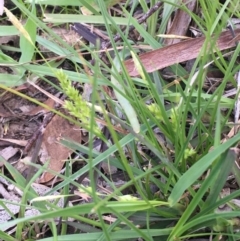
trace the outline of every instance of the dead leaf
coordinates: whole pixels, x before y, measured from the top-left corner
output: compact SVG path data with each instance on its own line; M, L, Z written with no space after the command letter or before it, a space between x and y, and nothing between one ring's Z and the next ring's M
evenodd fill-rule
M4 108L2 104L0 104L0 117L6 118L11 117L14 115L14 114L5 108Z
M23 102L13 96L9 95L9 97L7 97L9 104L4 104L8 106L8 109L1 104L0 105L0 117L6 118L10 117L14 117L17 116L14 112L14 111L11 112L10 110L18 109L22 111L22 115L31 116L33 116L41 113L45 113L49 111L45 108L41 106L35 106L31 103L23 104ZM54 107L55 102L53 99L49 98L42 104L48 105L49 109L53 109ZM1 99L1 103L6 103L5 98Z
M38 106L36 107L30 111L24 114L27 115L32 116L36 115L40 113L45 113L49 111L50 110L48 110L45 108L41 106ZM49 109L53 109L54 107L55 101L50 98L49 98L43 103L49 107Z
M51 30L67 43L72 46L76 46L75 45L80 42L78 34L74 31L73 30L69 30L64 28L53 27L52 29L51 27ZM43 32L41 36L47 39L49 39L49 35L44 33ZM51 40L55 41L54 38Z
M18 148L15 148L11 146L10 146L8 147L7 147L0 151L0 156L2 157L7 161L16 154L19 150ZM0 167L3 166L3 163L0 163Z
M16 36L13 35L9 35L11 36L1 36L0 41L0 45L7 44L10 42L13 42L15 47L16 45L17 47L18 36L14 35Z
M48 168L56 172L60 172L64 164L64 160L65 162L71 154L73 152L59 143L61 138L67 138L77 142L81 144L81 132L79 126L73 125L67 120L57 115L55 115L52 120L48 125L44 133L42 147L42 153L44 153L44 161L50 160ZM46 171L41 177L38 182L43 183L50 181L54 176L54 175Z
M148 73L179 63L196 58L199 54L203 44L205 40L205 37L196 38L184 41L158 49L145 53L139 56L140 61ZM230 31L223 31L217 41L217 47L219 50L223 50L235 47L235 41L240 41L240 29L235 29L235 33L237 37L234 40ZM124 62L126 68L130 76L134 77L135 76L140 76L136 68L132 59L129 59ZM215 48L211 51L215 52Z
M105 174L110 175L111 175L117 172L117 168L116 167L109 164L110 163L102 162L101 167L104 171Z

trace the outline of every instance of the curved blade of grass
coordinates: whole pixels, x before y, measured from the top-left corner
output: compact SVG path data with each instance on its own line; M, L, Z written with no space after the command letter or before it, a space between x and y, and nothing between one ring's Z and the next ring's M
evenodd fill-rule
M5 36L18 35L19 33L19 31L13 26L0 26L0 36Z
M170 17L171 17L172 12L173 12L175 7L174 5L178 3L178 0L170 0L166 2L164 2L163 8L162 19L165 21L162 21L160 28L159 27L161 33L164 33L166 28L166 26Z
M229 219L238 217L240 215L240 211L233 211L229 212L215 213L201 216L198 218L186 224L183 228L182 232L186 232L185 231L190 229L194 227L196 230L200 227L206 227L206 225L202 225L208 223L210 222L208 221L212 221L212 223L216 222L217 219Z
M102 234L102 232L96 232L94 233L86 233L76 234L61 236L58 237L58 241L70 241L68 240L75 241L83 240L88 241L94 241L99 240ZM113 232L109 234L111 238L112 241L117 240L126 240L139 238L139 233L134 230L121 230ZM142 229L141 232L148 236L156 237L165 236L169 234L171 230L171 228L167 228L165 229ZM43 239L39 239L39 241L53 241L53 238L45 238Z
M214 150L210 152L202 158L195 164L186 172L180 178L174 187L171 194L168 199L169 202L171 206L174 206L178 201L181 197L185 190L186 190L202 175L204 171L206 171L209 166L212 165L215 160L238 141L240 140L240 133L239 133L231 139L219 146Z
M31 3L35 2L35 4L39 4L53 6L82 6L82 4L83 0L25 0L26 3Z
M63 47L60 47L59 45L44 38L39 36L38 35L36 39L39 44L40 44L51 51L51 52L55 53L60 56L64 56L74 62L78 63L82 63L82 62L79 57L74 56L73 52L72 52L67 49Z
M10 241L18 241L16 239L7 234L7 233L0 230L0 238L1 240Z
M105 24L105 19L100 15L95 15L91 16L87 15L88 16L83 15L71 14L45 14L45 18L44 21L50 23L70 23L75 22L84 23L101 24ZM127 18L117 17L112 17L112 19L117 23L115 24L124 25L128 25L129 23L128 19ZM109 22L108 20L108 24L111 24L110 20Z
M19 62L22 63L26 62L31 61L34 54L35 46L34 44L29 44L29 40L25 37L22 35L20 35L20 48L22 52ZM24 27L27 32L28 32L31 39L32 43L35 43L36 37L37 26L35 22L30 18L29 17ZM35 15L36 14L36 10L34 7L31 13Z
M219 12L212 25L210 30L210 34L212 34L216 28L217 26L218 25L220 24L218 23L224 20L222 19L226 20L226 17L225 19L223 18L227 16L223 16L226 14L226 8L228 8L229 2L233 0L226 0L219 10Z
M234 192L227 196L222 198L214 203L215 204L210 205L203 210L202 210L193 218L196 219L209 213L216 209L218 207L222 205L224 205L228 202L229 202L234 199L238 198L240 194L240 190L238 190Z
M96 11L94 7L86 1L84 0L51 0L26 0L26 2L31 3L35 2L35 4L47 5L52 6L76 6L78 7L83 6L93 13L94 14L99 14L98 11Z
M23 65L26 69L37 75L44 76L49 76L56 77L56 75L55 73L60 69L56 68L49 68L48 66L38 65L28 64L24 64L26 65ZM71 81L74 81L82 83L89 83L89 79L87 75L85 74L80 73L72 71L66 70L62 70L68 77ZM104 79L97 79L99 85L106 85L110 84L108 82L103 80Z
M133 129L136 133L139 133L140 131L140 125L138 121L137 115L135 110L132 106L130 102L121 94L117 91L114 91L117 99L122 107ZM123 86L121 84L115 77L113 74L111 76L111 81L115 88L125 94L126 93ZM116 73L116 69L118 71L120 71L121 67L120 61L118 57L116 57L113 61L114 66L112 69L112 73L115 73ZM119 56L122 61L125 53L125 50L119 53Z
M24 222L38 220L44 220L59 217L72 217L76 216L76 214L80 215L83 214L87 214L91 213L94 209L95 205L95 203L91 203L87 204L79 205L72 207L68 207L64 209L60 209L52 211L38 215L30 217L25 217L10 221L6 223L1 224L1 229L4 229L18 224ZM152 209L152 207L162 206L162 205L166 204L165 202L157 201L151 201L147 202L140 200L132 202L126 202L112 201L108 202L105 206L103 206L98 210L100 210L102 214L107 213L109 213L109 209L111 208L117 211L121 210L121 212L136 212L142 210L147 210Z
M18 75L6 74L0 74L0 84L8 87L12 87L21 85L25 83L25 81L21 78L22 77Z

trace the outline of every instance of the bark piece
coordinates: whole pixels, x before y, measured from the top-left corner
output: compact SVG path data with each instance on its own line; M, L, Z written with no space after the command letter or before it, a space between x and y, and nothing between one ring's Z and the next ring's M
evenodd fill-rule
M184 41L158 49L145 53L139 56L141 63L148 73L179 63L196 58L199 54L202 48L203 44L205 40L205 37L196 38ZM221 33L217 41L215 48L207 52L216 52L216 49L223 50L235 47L235 42L240 40L240 28L235 30L236 37L234 39L230 31L225 31ZM132 59L129 59L124 62L126 68L130 76L134 77L135 76L140 76L136 68Z

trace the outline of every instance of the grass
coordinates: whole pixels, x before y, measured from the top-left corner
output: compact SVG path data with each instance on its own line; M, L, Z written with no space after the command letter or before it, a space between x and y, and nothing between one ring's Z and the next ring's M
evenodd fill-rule
M14 74L0 74L0 88L22 96L12 88L36 77L51 84L49 77L57 77L62 84L65 77L71 82L91 83L92 87L91 103L84 102L76 95L71 95L74 89L69 90L70 84L61 85L63 89L58 86L52 85L68 95L74 108L67 108L73 116L78 117L78 122L72 117L66 117L89 131L89 141L87 146L64 139L61 144L88 156L83 158L87 165L78 170L73 170L71 164L74 160L68 161L65 174L53 173L63 180L53 187L46 196L58 191L66 197L69 193L69 184L84 190L91 199L88 203L61 208L47 199L37 200L38 195L30 186L48 167L48 162L44 166L33 164L38 170L28 184L25 179L14 167L2 158L5 168L13 178L8 180L23 191L19 216L0 225L0 239L5 240L32 240L37 238L42 241L59 240L136 240L140 237L144 240L184 240L202 238L216 240L239 240L239 207L233 204L232 200L239 198L240 192L237 188L231 190L230 195L220 199L221 190L226 186L229 173L233 174L239 186L239 170L235 163L240 134L236 133L232 138L222 141L232 127L231 117L237 97L233 98L223 96L228 85L237 88L235 77L240 68L237 62L240 49L239 45L231 51L211 53L207 47L211 45L213 51L218 37L231 17L240 17L240 6L237 0L227 1L223 4L218 1L197 0L199 12L189 12L184 4L179 5L179 1L164 1L159 11L148 19L145 26L139 24L133 16L137 6L145 12L157 2L153 0L148 4L144 1L134 2L129 9L130 0L121 3L121 16L110 16L108 9L112 2L96 1L97 7L93 7L92 2L81 1L76 5L76 1L29 1L25 4L21 1L12 0L18 19L23 18L28 21L23 26L9 14L12 26L0 26L0 33L3 37L20 31L20 46L15 48L22 54L18 60L11 57L11 48L6 45L0 55L0 66L9 66ZM167 25L177 8L186 11L192 18L192 24L201 30L206 39L202 47L201 53L195 61L189 74L180 63L169 67L173 80L178 78L178 82L169 83L161 71L148 74L138 58L139 49L133 48L133 43L121 29L119 25L129 26L133 25L143 39L138 43L156 49L162 47L162 39L156 36L165 33ZM76 50L87 51L98 64L94 66L50 29L47 23L58 24L65 24L79 21L90 23L98 23L103 26L105 34L109 36L113 49L112 53L106 53L110 65L106 65L92 46L82 45ZM102 177L111 187L111 192L104 196L98 194L94 176L95 168L103 161L123 171L128 178L121 187L116 187L114 182L100 173ZM207 93L203 88L209 70L212 66L221 71L223 77L213 92ZM129 57L133 58L140 77L131 78L122 62ZM96 128L96 118L102 118L106 123L112 137L112 143ZM64 60L46 59L37 48L37 44L43 45ZM75 181L80 176L89 171L91 188L85 188ZM100 153L93 148L94 138L101 138L109 148ZM39 4L44 12L48 4L58 6L58 13L49 13L43 16L35 4ZM79 102L84 108L88 108L89 122L83 121L76 108ZM30 199L33 207L39 210L40 214L30 217L24 216L25 209L29 206ZM116 101L109 97L102 86L110 86L115 93ZM69 60L73 69L60 71L61 63L65 60ZM65 220L72 218L76 221L63 222L59 230L55 219L61 217ZM79 5L95 14L86 16L81 14ZM38 33L37 27L50 36L51 40L42 38ZM231 206L231 211L217 211L220 205ZM122 38L120 44L115 43L113 37L118 32ZM48 231L45 236L37 236L45 224ZM122 134L114 129L112 119L115 126L119 126L128 133ZM123 190L130 187L135 192L125 196ZM11 234L7 233L7 228L16 226L16 230ZM67 226L73 227L77 231L69 231ZM88 67L93 71L91 76L87 72ZM37 53L42 61L37 63ZM119 112L126 117L120 119ZM8 203L2 199L1 205ZM151 190L153 185L158 191ZM113 221L106 221L110 216Z

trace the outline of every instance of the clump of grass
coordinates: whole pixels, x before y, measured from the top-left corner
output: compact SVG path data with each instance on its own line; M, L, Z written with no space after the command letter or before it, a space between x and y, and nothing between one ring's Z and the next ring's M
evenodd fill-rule
M95 24L96 18L105 25L105 32L110 38L113 50L110 54L106 53L111 69L106 65L92 49L87 46L80 46L80 50L89 51L99 65L91 66L93 73L93 87L100 91L105 100L97 103L103 107L107 107L109 112L103 112L103 119L111 134L111 143L104 139L109 148L101 153L92 148L92 143L88 146L66 141L62 142L67 146L88 155L87 166L65 176L59 175L63 181L55 186L52 191L59 190L68 184L79 185L73 181L84 173L91 172L99 163L106 162L122 171L127 177L123 185L119 187L109 178L99 173L111 188L107 196L100 197L92 192L88 194L93 200L88 203L44 212L38 216L18 218L2 226L19 225L15 236L2 231L0 237L6 240L13 240L20 237L20 232L33 225L29 221L34 221L36 226L39 220L51 220L48 224L52 237L39 240L72 240L76 239L89 240L127 240L141 238L145 240L185 240L201 236L218 240L223 236L227 239L239 239L238 223L239 207L232 204L234 200L240 195L240 191L236 189L228 196L220 199L220 194L227 181L228 176L231 171L237 176L239 172L235 165L237 151L233 147L240 141L240 133L221 144L221 139L230 128L229 117L234 108L235 100L222 95L228 83L235 85L234 75L240 69L236 62L240 48L234 49L231 58L227 59L218 50L215 54L206 52L210 42L214 46L221 31L227 25L227 21L233 14L240 17L238 1L226 1L223 5L218 1L198 0L202 16L189 12L185 5L179 5L177 1L163 3L162 9L148 20L144 28L132 16L138 4L145 12L156 2L152 0L149 6L144 0L129 6L129 0L121 5L122 18L112 18L108 13L105 2L99 0L97 13L90 3L83 1L82 5L96 15L82 16L80 20ZM155 49L162 47L161 41L156 35L164 33L172 14L179 8L191 15L193 23L207 36L201 53L195 61L189 74L180 64L168 67L172 75L182 81L171 86L160 70L149 75L137 58L136 52L126 34L121 31L119 24L133 25L143 39L140 44L150 46ZM56 75L60 82L60 86L69 99L65 104L65 108L82 123L85 128L102 136L94 120L95 114L71 83L75 81L89 82L88 74L80 67L82 61L69 45L65 50L72 54L66 57L75 67L71 70L58 70L59 62L54 60L42 66L33 63L21 63L21 67L26 68L31 75L37 75L49 82L46 77ZM58 55L62 50L58 44L67 45L60 39L41 21L36 17L36 13L28 11L23 4L13 0L17 7L34 22L57 38L57 43L41 39L35 32L37 42L45 45ZM202 88L207 72L207 67L211 61L225 75L213 93L205 93ZM130 51L141 71L141 78L131 78L122 63ZM66 231L66 227L62 226L61 236L58 236L54 221L55 217L73 218L77 222L70 224L79 231L73 234ZM57 23L74 22L79 20L77 15L48 15L46 20ZM113 40L113 31L121 34L123 50L119 50ZM111 87L118 101L112 99L103 90L103 86ZM133 190L129 199L121 200L124 190ZM232 211L219 212L218 206L228 205ZM94 179L91 178L91 190L96 190ZM126 134L116 131L120 125ZM130 107L134 122L128 114ZM109 214L113 221L106 221ZM63 1L62 6L71 4ZM223 112L223 108L228 111L226 116ZM215 33L214 44L211 37ZM24 180L20 186L24 190ZM159 56L163 62L165 56ZM11 166L6 166L12 172ZM79 233L80 230L89 233ZM9 58L9 65L13 61ZM90 213L95 215L93 219Z

